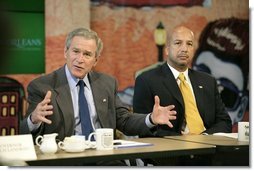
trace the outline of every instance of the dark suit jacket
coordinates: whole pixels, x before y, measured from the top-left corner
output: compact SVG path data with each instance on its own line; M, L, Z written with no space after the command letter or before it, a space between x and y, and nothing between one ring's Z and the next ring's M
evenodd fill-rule
M38 131L32 133L34 138L39 135L50 133L58 133L58 139L63 140L65 136L70 136L74 134L74 113L72 100L70 91L66 76L64 67L61 68L47 75L38 78L32 81L28 86L28 99L29 105L27 113L27 116L33 112L37 105L39 103L43 100L47 91L52 90L51 103L53 106L53 115L48 117L52 122L52 124L47 124L43 123L40 127ZM89 80L91 85L96 111L98 115L99 121L103 128L109 128L118 129L127 135L147 135L151 134L150 129L146 126L145 121L146 115L142 115L130 113L128 109L121 102L117 94L117 84L116 80L112 77L105 74L94 72L89 72ZM21 124L20 130L21 134L30 133L28 128L27 121L27 117L25 117Z
M155 135L159 136L172 135L179 135L181 132L181 128L184 118L185 109L184 108L184 102L178 85L170 69L166 62L164 64L156 68L141 74L136 78L133 103L133 108L134 112L141 113L148 113L152 111L154 103L154 96L157 95L160 97L160 105L164 106L173 104L177 113L177 120L171 121L174 126L173 128L169 128L168 126L164 125L157 126ZM211 134L217 132L231 132L232 127L231 120L228 114L222 101L219 93L217 87L216 80L211 76L205 73L189 69L189 75L195 96L199 112L206 128L205 133Z

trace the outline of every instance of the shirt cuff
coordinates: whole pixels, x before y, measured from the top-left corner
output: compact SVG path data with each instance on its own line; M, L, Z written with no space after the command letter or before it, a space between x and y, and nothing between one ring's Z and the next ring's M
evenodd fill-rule
M32 123L31 119L31 115L29 115L28 119L27 117L27 122L30 133L31 132L36 130L40 127L41 123L35 124Z
M151 113L147 115L145 121L146 125L150 128L151 128L155 126L157 125L154 125L153 122L152 124L149 118L151 114Z

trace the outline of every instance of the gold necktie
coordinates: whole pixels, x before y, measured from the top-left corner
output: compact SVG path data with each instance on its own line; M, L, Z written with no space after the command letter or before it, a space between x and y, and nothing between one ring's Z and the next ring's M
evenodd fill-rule
M196 101L195 103L194 97L188 84L189 83L186 83L185 77L183 73L180 73L178 78L180 79L180 90L181 90L184 101L185 107L185 116L188 128L189 128L190 134L199 134L204 131L204 125L197 108Z

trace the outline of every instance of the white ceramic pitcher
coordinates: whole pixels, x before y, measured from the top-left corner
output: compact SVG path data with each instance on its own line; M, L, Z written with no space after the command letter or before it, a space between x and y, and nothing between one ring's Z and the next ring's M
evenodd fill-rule
M35 141L36 145L40 147L40 150L44 153L48 153L53 154L57 152L58 148L56 141L56 136L58 136L58 133L53 133L51 134L44 134L43 136L39 135L40 136L36 137Z

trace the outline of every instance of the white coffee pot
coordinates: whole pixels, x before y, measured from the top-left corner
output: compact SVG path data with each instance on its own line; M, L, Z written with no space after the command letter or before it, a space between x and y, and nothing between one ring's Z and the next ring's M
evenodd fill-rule
M49 134L39 135L40 136L36 137L35 142L38 147L39 145L40 150L44 153L46 153L53 154L57 152L58 148L56 141L56 137L58 136L58 133L51 133L53 134Z

